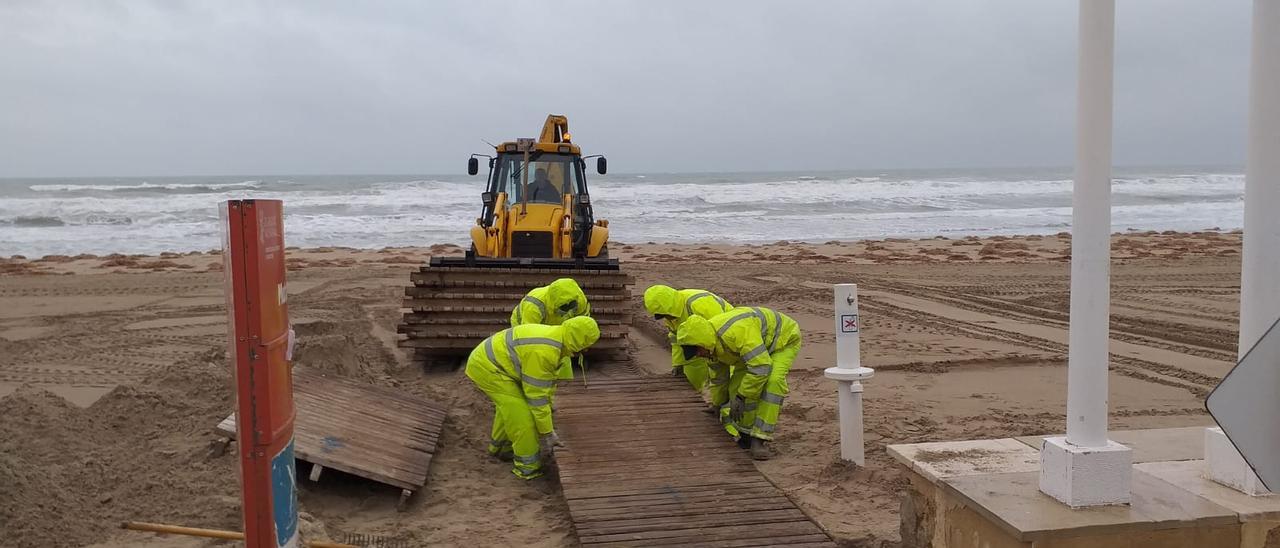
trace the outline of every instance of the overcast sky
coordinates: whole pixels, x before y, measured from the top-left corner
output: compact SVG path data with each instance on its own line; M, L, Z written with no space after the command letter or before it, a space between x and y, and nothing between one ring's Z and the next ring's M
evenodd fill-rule
M897 0L806 2L554 2L142 1L0 1L0 176L366 173L462 173L467 154L486 150L481 142L535 135L547 113L564 113L583 151L609 155L611 170L627 172L1070 165L1073 151L1077 3L1073 0ZM1118 0L1115 158L1118 165L1243 164L1246 121L1250 2L1246 0Z

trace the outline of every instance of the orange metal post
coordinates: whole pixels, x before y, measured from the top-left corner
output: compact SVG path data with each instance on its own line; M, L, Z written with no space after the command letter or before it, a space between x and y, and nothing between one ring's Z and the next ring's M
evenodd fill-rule
M228 317L229 321L228 340L236 386L237 438L239 446L245 543L248 548L298 547L293 434L294 411L290 368L286 358L289 327L286 302L282 201L276 200L230 200L221 207L225 225L223 243Z

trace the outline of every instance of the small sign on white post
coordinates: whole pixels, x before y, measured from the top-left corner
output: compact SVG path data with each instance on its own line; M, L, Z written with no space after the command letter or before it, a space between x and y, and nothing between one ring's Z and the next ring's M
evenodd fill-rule
M837 342L836 365L823 371L826 377L837 381L841 443L841 458L861 466L865 465L862 401L863 386L860 381L869 379L875 374L873 369L860 366L860 343L861 321L858 310L856 284L836 284L834 299L834 330Z

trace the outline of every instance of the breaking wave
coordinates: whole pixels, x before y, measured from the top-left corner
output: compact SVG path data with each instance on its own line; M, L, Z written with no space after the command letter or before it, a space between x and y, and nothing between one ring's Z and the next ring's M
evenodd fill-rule
M612 175L589 179L597 217L610 220L613 237L621 241L722 242L821 241L864 238L1053 233L1069 228L1072 183L1068 172L1032 170L1012 173L918 171L890 173L744 173ZM211 249L220 245L219 203L236 198L283 199L289 245L373 247L465 242L479 210L484 177L296 176L287 178L248 177L27 180L0 180L0 256L120 252L139 253ZM1232 229L1242 225L1243 175L1226 171L1203 172L1154 171L1119 174L1113 182L1113 229L1168 230Z

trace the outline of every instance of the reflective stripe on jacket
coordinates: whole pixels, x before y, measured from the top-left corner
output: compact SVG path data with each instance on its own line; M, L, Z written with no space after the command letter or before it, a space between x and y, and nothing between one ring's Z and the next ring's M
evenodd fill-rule
M745 397L759 397L772 370L771 352L800 342L801 334L798 323L788 316L771 309L760 307L734 309L709 320L715 329L717 342L715 353L716 360L724 364L745 367L746 375L738 392Z
M488 374L503 376L519 384L533 415L538 434L547 434L553 430L550 402L551 393L557 379L557 370L562 362L564 329L555 326L535 325L522 325L501 331L489 337L475 350L482 353Z

